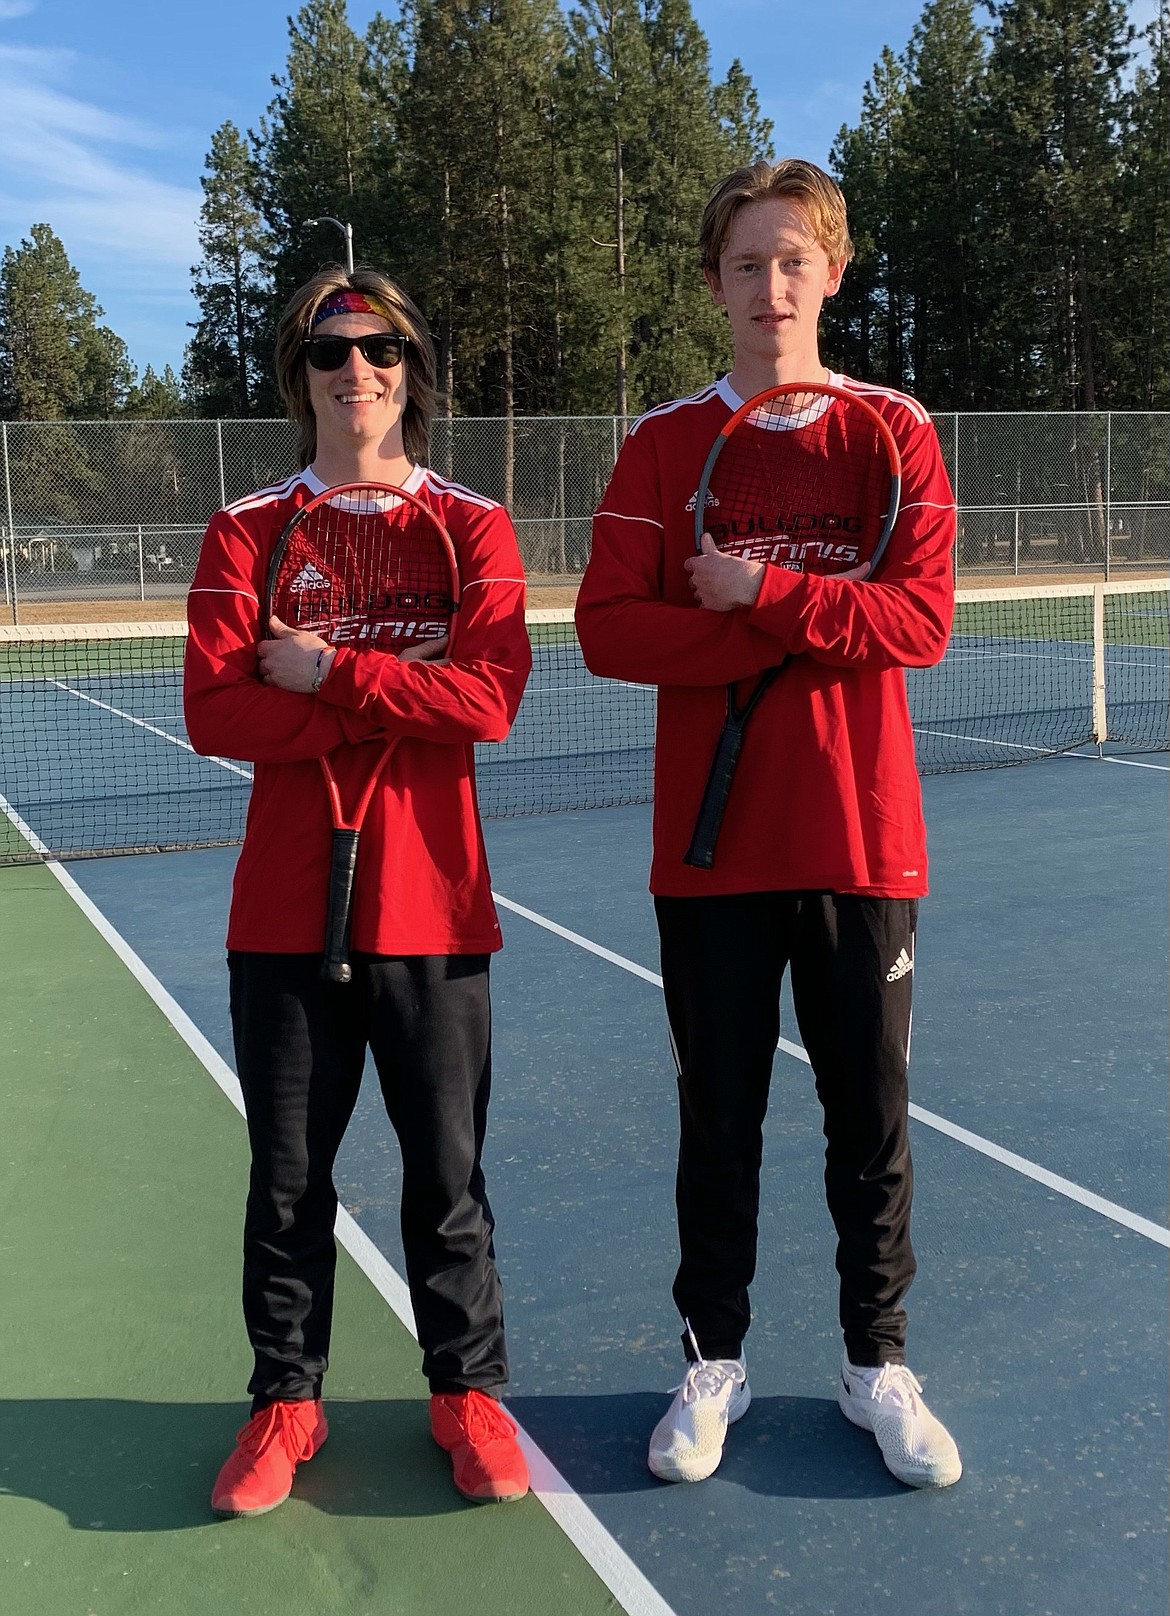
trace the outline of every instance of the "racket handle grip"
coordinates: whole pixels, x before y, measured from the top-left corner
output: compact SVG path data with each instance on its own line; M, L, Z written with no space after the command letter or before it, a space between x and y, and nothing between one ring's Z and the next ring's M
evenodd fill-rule
M743 741L744 725L730 720L724 726L711 765L690 845L683 859L688 866L704 869L713 868L715 848L728 800Z
M322 980L340 984L348 983L353 978L348 953L351 905L359 839L359 833L355 830L334 828L333 835L325 934L324 953L320 973Z

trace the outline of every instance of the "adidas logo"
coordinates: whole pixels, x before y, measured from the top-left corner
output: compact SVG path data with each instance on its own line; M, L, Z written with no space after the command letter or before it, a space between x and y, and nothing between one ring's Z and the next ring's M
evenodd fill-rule
M310 562L305 565L288 586L290 593L301 593L329 587L329 580Z
M913 971L913 962L906 950L902 949L891 970L887 974L886 979L889 983L897 981Z
M704 503L704 509L719 506L719 499L708 489ZM692 514L696 509L698 497L698 490L686 503L685 510Z

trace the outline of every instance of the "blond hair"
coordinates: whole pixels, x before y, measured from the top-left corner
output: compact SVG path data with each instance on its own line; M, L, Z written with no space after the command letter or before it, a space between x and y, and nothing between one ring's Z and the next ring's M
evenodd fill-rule
M720 257L729 240L736 212L746 203L778 198L790 199L802 206L818 244L823 247L831 264L846 264L853 256L853 245L849 235L844 197L832 178L806 159L786 158L774 164L763 161L738 167L716 186L705 207L698 235L702 270L718 277Z
M325 266L292 295L281 316L276 332L274 363L279 390L289 416L298 429L297 450L300 466L309 466L318 451L316 423L310 400L303 345L311 331L318 309L335 293L352 290L365 295L395 330L409 339L403 351L407 375L407 401L403 415L403 442L406 455L417 464L427 462L430 424L435 405L436 361L426 319L406 293L381 271L363 265L349 275L339 263Z

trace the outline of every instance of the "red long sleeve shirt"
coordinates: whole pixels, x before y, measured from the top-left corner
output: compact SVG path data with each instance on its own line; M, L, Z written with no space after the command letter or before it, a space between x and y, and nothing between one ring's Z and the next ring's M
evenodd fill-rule
M352 801L377 742L397 741L364 823L356 872L351 940L356 950L393 955L491 952L501 947L475 794L473 744L504 739L516 712L532 662L524 624L524 578L512 524L502 507L417 466L404 486L434 509L449 531L458 557L462 594L450 662L404 661L386 653L341 647L317 696L269 688L258 680L257 643L268 634L260 619L268 561L280 533L294 512L325 487L309 470L237 502L211 518L188 601L189 630L184 679L185 717L191 744L203 754L246 760L255 764L245 837L235 874L227 944L245 951L316 952L323 946L332 825L319 757L328 752L345 804Z
M577 627L586 662L597 675L658 685L652 892L664 896L807 889L903 898L927 891L926 841L903 668L935 664L943 656L953 611L952 561L956 511L935 431L924 407L908 396L834 375L834 384L855 390L886 418L902 453L900 512L876 581L856 581L768 566L756 605L721 614L696 605L683 563L694 554L694 503L705 459L719 430L740 402L725 379L641 417L627 436L594 523L593 550L577 600ZM694 869L683 862L726 711L726 684L742 680L741 700L762 671L793 655L750 719L711 871Z

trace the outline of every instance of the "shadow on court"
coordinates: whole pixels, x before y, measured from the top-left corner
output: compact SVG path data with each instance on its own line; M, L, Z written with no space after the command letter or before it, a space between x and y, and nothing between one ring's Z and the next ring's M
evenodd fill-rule
M61 1513L75 1531L149 1533L231 1524L213 1516L208 1503L212 1483L248 1413L246 1407L216 1403L141 1403L124 1399L13 1399L0 1403L0 1424L6 1434L0 1456L0 1492L38 1501ZM450 1460L430 1439L425 1404L419 1400L391 1399L328 1402L329 1440L311 1462L298 1469L293 1496L327 1515L399 1519L442 1516L477 1508L459 1498L451 1485Z
M849 1425L832 1400L791 1396L754 1397L746 1415L730 1429L718 1475L723 1480L760 1496L814 1499L858 1499L886 1497L906 1492L886 1471L871 1436ZM645 1462L649 1435L669 1404L663 1394L631 1393L617 1396L521 1397L509 1399L507 1406L580 1494L594 1495L662 1492L666 1486L650 1473Z

